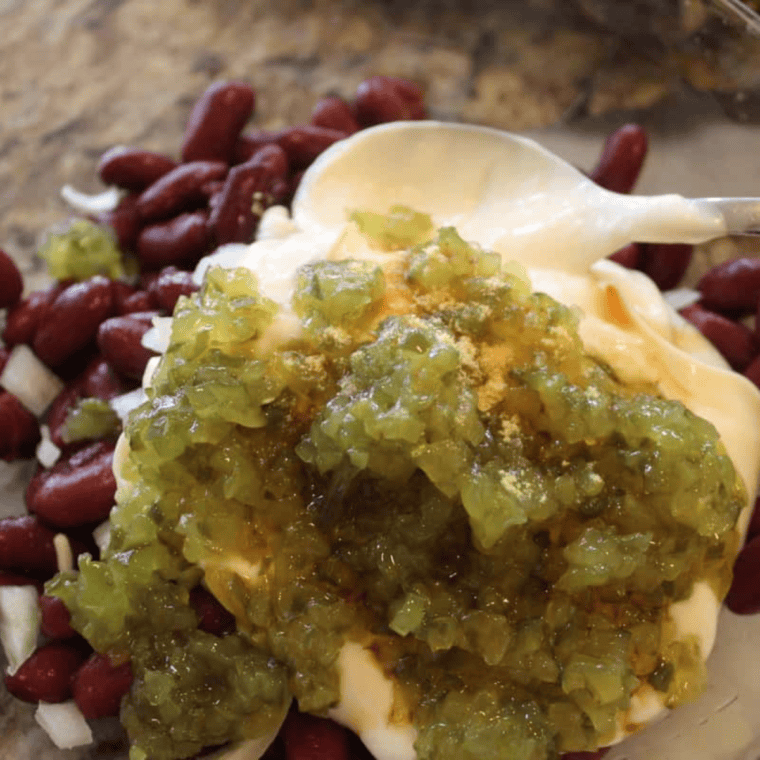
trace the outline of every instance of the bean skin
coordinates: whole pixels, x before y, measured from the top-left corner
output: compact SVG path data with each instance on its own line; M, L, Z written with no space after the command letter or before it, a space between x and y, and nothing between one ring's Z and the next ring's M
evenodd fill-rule
M117 372L125 377L137 380L141 379L148 361L155 353L141 345L142 336L152 327L152 319L159 314L155 311L138 313L118 317L114 317L103 322L100 326L97 339L99 348L106 360Z
M86 719L91 719L118 716L122 698L129 691L133 678L130 664L114 665L107 656L96 652L77 670L72 681L72 694L75 702Z
M192 273L170 266L163 269L156 280L149 288L148 292L152 301L164 312L170 315L173 311L177 301L181 295L187 296L197 291L199 288L193 281Z
M228 170L227 163L212 161L194 161L179 166L159 179L141 193L136 202L137 212L144 223L155 222L173 217L182 212L194 210L208 202L203 188L208 182L225 178Z
M0 308L9 308L15 305L20 299L23 289L23 283L21 275L13 259L2 249L0 249Z
M259 219L263 210L273 202L273 185L276 180L284 178L287 168L287 161L283 149L274 145L262 147L251 160L232 169L210 216L210 223L217 243L222 244L234 242L249 242L252 237Z
M348 760L348 743L346 730L331 720L307 714L298 713L291 711L288 716L281 730L285 745L288 760Z
M747 542L740 552L735 562L733 581L725 600L727 607L736 614L755 614L760 613L760 565L760 536L755 536Z
M43 593L43 582L38 579L33 579L19 574L0 571L0 586L34 586L37 590L39 595Z
M42 471L34 477L27 494L28 509L50 525L64 529L100 522L106 519L114 502L116 485L112 470L114 445L107 442L101 441L76 452L60 461L51 469Z
M139 235L137 243L137 253L142 265L151 268L161 268L168 265L191 265L197 262L209 248L211 239L208 227L208 212L204 210L182 214L170 220L146 226Z
M247 133L241 134L236 143L232 164L236 165L247 162L262 148L267 145L271 145L277 143L278 133L267 130L259 129Z
M46 595L42 595L39 600L41 615L41 633L50 639L57 640L64 640L76 637L77 633L71 626L71 616L65 604L60 598Z
M101 356L97 356L85 370L81 378L83 397L93 398L92 397L108 401L122 394L131 389L132 384L126 385L114 371L113 367Z
M138 210L137 200L140 195L132 193L123 197L114 210L100 214L96 218L101 225L111 228L116 236L118 246L122 251L129 252L133 251L143 222Z
M744 371L744 375L757 386L760 388L760 356L754 358Z
M637 269L641 260L642 252L642 247L637 243L632 243L610 255L609 259L629 269Z
M0 519L0 571L27 574L37 577L50 578L57 570L57 559L53 541L55 534L52 530L41 523L33 514Z
M686 244L644 244L642 248L642 254L639 268L652 279L660 290L666 291L676 287L681 281L691 261L693 254L693 246Z
M348 135L354 133L359 130L359 125L349 104L343 99L337 96L328 96L319 100L312 109L311 121L313 125L343 132Z
M148 311L154 309L157 305L148 292L140 290L133 293L122 301L117 311L118 315L122 316L137 312Z
M5 390L0 390L0 434L0 459L7 461L30 458L34 456L36 446L40 440L40 431L38 422L35 416L25 408L15 396Z
M138 194L177 166L176 162L162 154L136 148L116 147L106 152L101 158L98 165L98 173L102 181L108 185L113 185Z
M235 618L211 593L200 585L190 591L190 604L197 613L199 620L199 629L217 636L222 636L235 630L236 626Z
M112 314L115 308L112 284L106 277L96 276L70 286L63 291L48 308L35 334L33 348L38 357L50 367L58 367L67 359L92 341L101 322Z
M217 82L204 92L196 103L190 115L181 150L182 159L186 162L197 161L220 161L228 164L232 161L237 140L245 124L252 114L255 106L255 94L250 85L241 81Z
M277 138L277 143L286 153L289 163L296 169L304 169L312 163L319 154L336 142L346 137L348 133L341 131L313 125L292 127L282 131Z
M727 261L712 268L702 276L697 286L701 296L701 300L705 307L721 312L738 313L750 313L756 310L760 301L760 259L745 257Z
M405 79L383 76L374 76L360 83L357 90L354 103L356 118L359 124L364 127L397 120L417 120L425 118L424 97L422 89L415 83Z
M646 131L642 126L635 124L626 124L613 132L607 139L598 163L588 176L596 183L607 190L619 193L628 193L633 189L641 171L648 149L648 136Z
M66 286L65 284L56 284L44 290L33 292L26 298L18 302L7 314L5 327L2 334L3 340L8 347L13 347L20 344L31 344L36 333L38 327L49 307Z
M739 372L743 371L750 363L757 354L757 345L752 332L745 326L739 322L735 322L719 314L709 311L699 304L695 304L686 307L680 311L681 315L697 328L716 347L732 368Z
M22 701L34 703L42 701L49 703L60 703L70 698L72 694L72 678L85 660L87 655L81 646L76 646L63 642L54 642L38 648L19 668L13 676L5 675L5 686L11 694Z

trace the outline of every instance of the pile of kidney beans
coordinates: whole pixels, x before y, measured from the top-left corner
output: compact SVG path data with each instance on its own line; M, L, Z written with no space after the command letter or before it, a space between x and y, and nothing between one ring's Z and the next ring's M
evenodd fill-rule
M223 243L251 241L263 209L275 203L289 203L306 167L326 148L360 129L383 122L425 118L422 92L416 83L377 75L360 84L351 102L328 96L316 102L310 123L276 131L244 130L254 111L255 93L245 82L221 82L209 87L192 109L178 159L137 148L116 148L104 154L99 165L100 179L125 191L117 207L94 220L111 228L122 250L138 259L141 274L131 283L94 276L81 282L63 281L22 298L23 281L12 259L0 249L0 309L7 310L0 354L0 373L14 346L25 344L66 383L40 421L9 392L0 389L0 458L9 461L34 457L42 422L62 454L51 468L38 467L26 493L27 515L0 519L0 585L33 585L38 589L44 642L5 684L13 696L32 703L74 700L87 719L116 715L132 680L129 663L112 663L107 656L94 652L72 628L64 604L42 592L42 583L58 571L53 536L64 532L76 556L85 551L98 556L91 530L106 519L114 500L113 439L68 443L61 436L68 412L83 398L109 400L137 387L151 353L140 344L155 315L170 315L179 296L195 290L190 274L199 258ZM744 258L725 263L706 273L698 285L700 301L682 310L682 315L710 339L734 369L760 385L760 328L751 330L741 320L756 310L760 299L760 259ZM354 735L330 721L292 711L267 756L268 760L339 760L371 758ZM606 189L626 194L633 188L648 150L645 129L629 123L611 134L590 177ZM678 286L691 259L691 246L632 244L612 256L619 264L646 272L663 291ZM736 577L726 603L739 614L760 611L760 520L754 519L746 545L736 562ZM234 618L200 586L190 594L202 630L222 636L234 629ZM598 760L605 750L565 754L565 760Z

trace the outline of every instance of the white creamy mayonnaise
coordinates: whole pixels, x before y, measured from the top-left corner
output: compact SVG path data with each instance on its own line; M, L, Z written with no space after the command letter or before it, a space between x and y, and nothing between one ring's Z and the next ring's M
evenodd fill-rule
M657 287L646 277L602 258L638 237L630 212L631 200L619 208L578 172L565 172L553 157L542 149L525 151L523 139L480 128L430 123L405 123L363 131L324 152L305 175L293 204L292 219L284 208L270 208L262 218L258 240L249 246L226 245L200 263L195 275L199 283L208 266L246 267L256 274L261 292L281 306L279 316L262 340L265 349L297 336L301 328L291 306L297 268L315 260L364 259L386 268L394 266L394 255L375 249L346 218L351 209L385 212L396 203L430 214L436 227L454 225L465 239L500 253L505 261L516 260L526 268L534 288L583 311L580 334L588 353L606 362L624 382L652 382L666 398L678 400L716 427L753 503L760 469L760 394L753 384L731 371L709 342L667 305ZM403 718L396 692L369 649L349 641L339 656L342 697L330 715L357 732L378 760L414 760L415 730ZM696 636L705 659L713 646L720 603L707 585L697 583L691 598L671 606L671 617L678 637ZM690 241L720 235L723 221L676 196L660 199L660 241ZM630 710L622 716L616 742L630 733L630 725L650 722L665 711L659 693L644 687L634 696ZM169 331L159 323L147 342L158 351L167 348ZM114 458L117 477L125 461L126 449L121 443ZM740 530L745 530L750 509L740 516ZM637 199L644 207L651 199ZM129 487L120 476L120 487Z

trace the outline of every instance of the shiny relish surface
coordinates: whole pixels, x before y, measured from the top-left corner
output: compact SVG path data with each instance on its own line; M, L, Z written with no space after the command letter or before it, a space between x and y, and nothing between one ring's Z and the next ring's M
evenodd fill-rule
M280 315L249 270L210 270L201 293L181 299L174 314L171 345L127 431L130 453L123 469L110 546L101 561L83 561L78 574L62 574L48 586L72 611L73 623L97 649L131 662L136 679L120 715L132 741L132 760L188 757L202 748L275 730L293 695L304 711L323 713L340 699L338 655L346 640L369 647L396 684L395 718L414 722L421 760L544 760L566 751L593 749L611 738L633 692L647 684L673 706L699 691L704 675L697 640L677 641L667 605L689 597L695 579L706 579L722 597L737 540L733 525L746 496L713 426L649 387L623 386L606 365L587 355L578 336L576 311L534 292L521 269L465 243L451 227L435 231L425 216L396 208L388 217L356 213L353 220L388 261L319 261L299 269L293 307L302 325L301 335L273 345L267 336ZM202 581L237 618L237 631L221 638L200 631L187 594Z

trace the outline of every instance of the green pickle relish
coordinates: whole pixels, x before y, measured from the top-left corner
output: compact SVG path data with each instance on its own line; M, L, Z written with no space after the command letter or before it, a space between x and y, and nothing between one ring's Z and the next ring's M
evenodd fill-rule
M353 218L374 247L388 250L389 267L356 260L314 262L299 270L293 304L302 332L273 346L265 337L279 313L248 270L211 269L201 291L176 305L170 346L126 431L130 450L105 555L51 581L46 590L65 600L74 626L100 651L132 664L135 681L120 714L132 742L132 760L174 760L214 745L275 731L293 696L302 710L323 714L340 699L338 654L347 641L370 647L396 685L398 705L417 730L416 752L420 760L550 760L563 752L595 749L610 740L634 693L646 684L673 707L698 691L705 672L697 641L676 639L668 605L690 597L695 580L706 581L722 599L739 539L733 526L747 496L713 425L648 387L622 384L608 366L586 354L578 334L578 313L531 288L523 270L467 243L451 227L435 231L428 217L398 207L387 217L357 213ZM237 631L221 638L200 631L187 595L203 582L237 618Z

